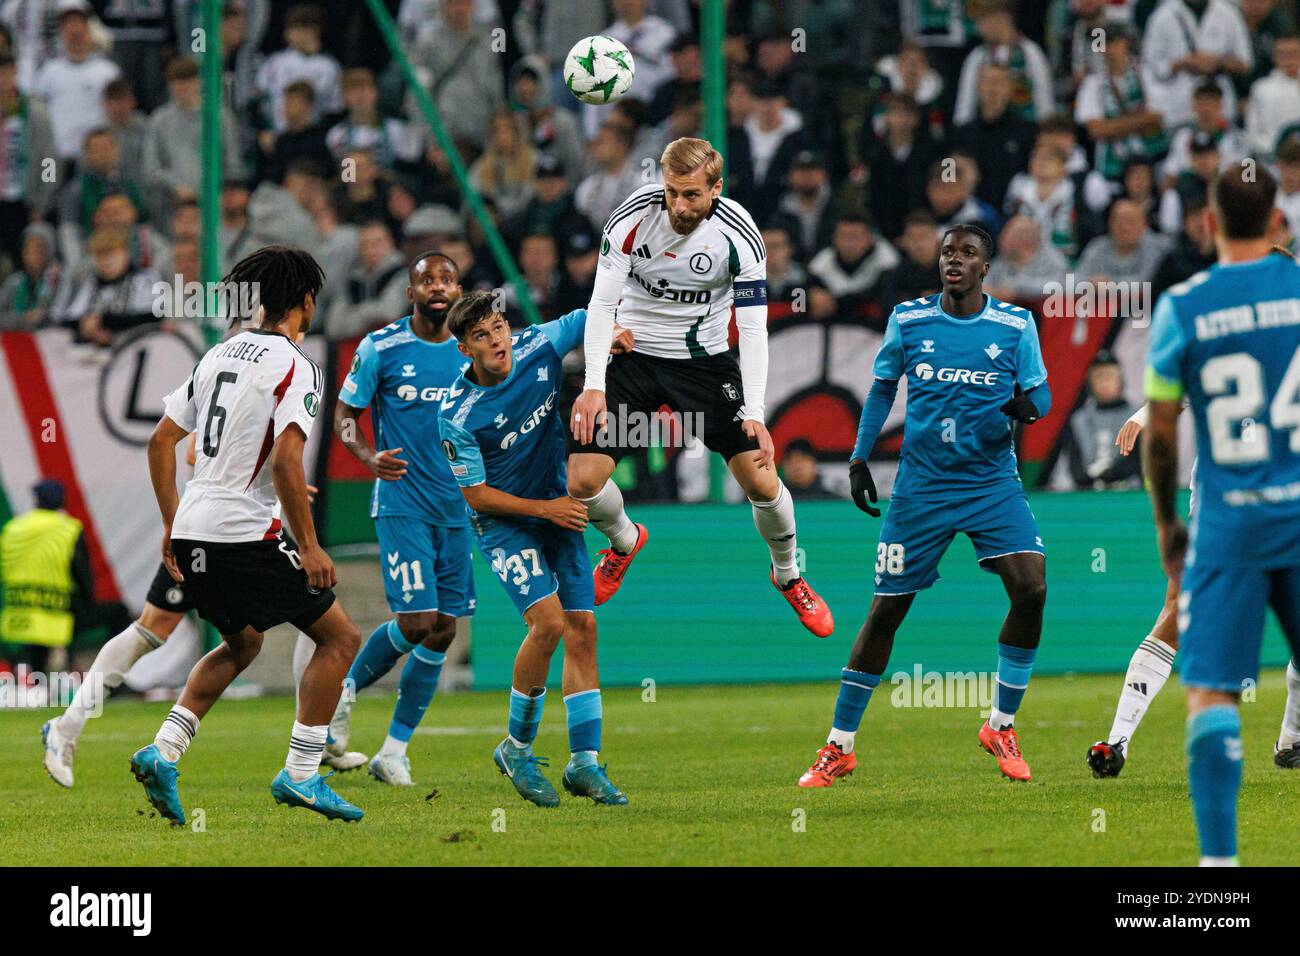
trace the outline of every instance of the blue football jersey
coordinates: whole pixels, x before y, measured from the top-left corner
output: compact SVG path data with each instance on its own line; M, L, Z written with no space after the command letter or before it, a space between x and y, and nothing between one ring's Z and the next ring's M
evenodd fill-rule
M339 400L355 408L371 407L376 449L401 448L400 458L408 462L406 475L395 481L376 479L372 493L371 517L404 515L419 517L432 524L445 527L464 527L467 523L463 499L435 440L440 403L448 396L451 385L467 362L455 339L433 344L418 337L410 328L410 315L367 335L359 345L351 368L339 392Z
M1250 262L1214 266L1169 289L1156 304L1151 332L1146 385L1148 399L1175 400L1187 395L1194 420L1198 455L1193 540L1197 563L1278 567L1300 565L1300 267L1287 257L1271 255Z
M940 305L940 293L898 304L890 315L884 339L876 357L873 372L879 379L898 380L906 373L908 382L904 435L899 469L893 488L894 496L939 496L995 489L1002 484L1019 485L1011 419L998 409L1012 397L1016 383L1026 392L1047 380L1033 317L1026 309L986 297L981 312L961 319L947 314Z
M528 328L512 336L513 367L507 379L489 388L470 382L463 373L457 377L446 400L440 404L440 426L443 448L455 480L466 487L484 483L495 489L526 499L550 499L566 495L566 423L561 420L557 408L562 380L562 358L583 339L587 311L579 309L553 322ZM512 518L502 519L530 523L543 519Z

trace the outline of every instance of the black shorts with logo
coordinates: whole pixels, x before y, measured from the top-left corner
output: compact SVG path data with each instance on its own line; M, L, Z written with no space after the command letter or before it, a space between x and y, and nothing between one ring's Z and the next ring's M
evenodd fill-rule
M312 590L298 559L295 542L283 532L280 538L253 542L221 543L172 538L172 544L177 564L185 578L187 590L199 614L223 634L235 634L249 626L260 632L287 621L304 631L330 609L336 598L331 589Z
M151 583L146 599L148 603L162 610L173 613L185 613L194 608L194 603L189 594L187 586L188 582L175 582L164 564L160 563L154 578Z
M739 452L757 450L759 445L742 430L743 387L738 361L730 351L700 358L669 359L632 352L612 356L606 378L606 404L609 415L609 429L588 445L580 445L569 430L568 453L592 452L606 454L616 459L646 446L647 426L639 426L625 417L631 411L643 422L665 405L680 417L681 424L710 449L728 460Z

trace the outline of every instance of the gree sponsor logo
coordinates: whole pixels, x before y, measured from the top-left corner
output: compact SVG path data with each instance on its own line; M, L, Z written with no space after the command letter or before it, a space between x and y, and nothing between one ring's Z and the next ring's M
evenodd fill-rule
M553 408L557 392L553 389L544 403L532 411L516 429L509 432L501 440L500 447L503 451L509 448L522 436L529 433L545 418Z
M417 399L424 402L443 401L449 394L451 390L447 387L426 386L422 388L418 388L414 385L408 383L397 386L396 395L404 401L413 401Z
M936 369L933 365L923 362L917 364L914 369L914 378L923 381L935 380L943 382L949 382L974 385L996 385L999 379L1000 372L946 367Z

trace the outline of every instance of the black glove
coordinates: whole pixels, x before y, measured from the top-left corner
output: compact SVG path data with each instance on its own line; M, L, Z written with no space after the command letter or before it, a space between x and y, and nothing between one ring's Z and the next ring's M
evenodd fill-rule
M868 498L873 505L877 500L877 492L866 462L860 459L855 459L850 462L851 493L855 504L862 511L874 517L880 517L881 513L878 508L873 507L867 503Z
M1013 398L1009 400L1000 407L1001 412L1014 420L1029 424L1036 422L1040 416L1038 411L1031 400L1022 390L1019 384L1015 384Z

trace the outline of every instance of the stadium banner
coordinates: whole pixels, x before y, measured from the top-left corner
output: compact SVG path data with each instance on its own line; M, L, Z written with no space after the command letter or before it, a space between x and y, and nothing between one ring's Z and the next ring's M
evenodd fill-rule
M84 523L98 601L123 601L132 611L140 609L160 559L158 510L149 477L146 452L148 438L163 413L163 397L183 382L206 349L199 329L191 324L147 325L122 335L110 350L73 344L66 329L0 334L0 434L6 437L0 464L0 484L11 511L21 513L31 506L31 486L44 477L58 478L66 487L66 510ZM315 474L322 434L329 431L324 421L314 431L306 451L308 467ZM324 363L325 341L309 337L302 346L314 362ZM182 483L189 473L182 444L178 449L178 474Z

